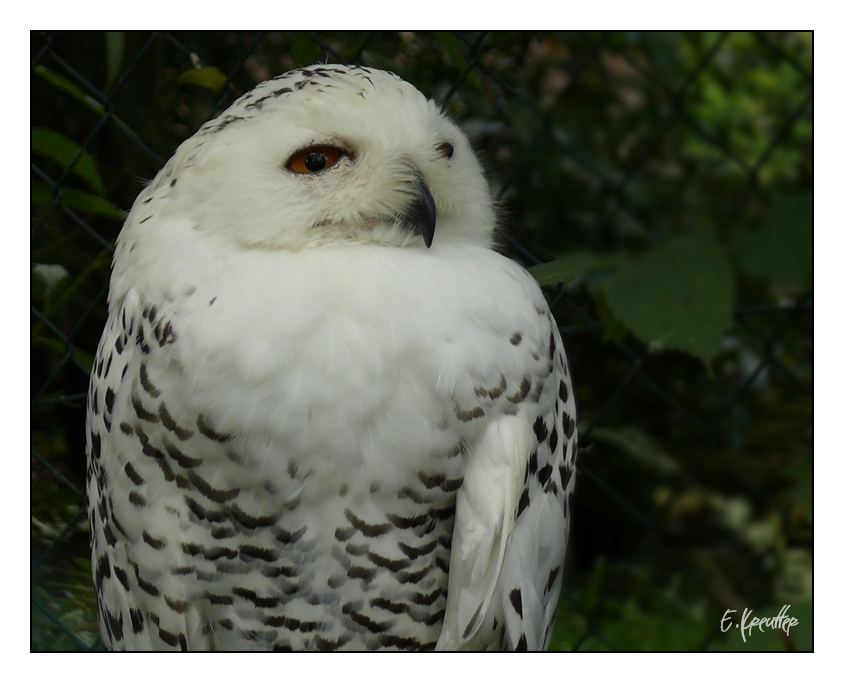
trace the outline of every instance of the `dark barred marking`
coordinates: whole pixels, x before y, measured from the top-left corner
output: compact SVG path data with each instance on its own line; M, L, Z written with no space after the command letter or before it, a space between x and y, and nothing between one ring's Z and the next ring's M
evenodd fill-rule
M564 402L568 402L568 387L564 379L561 379L559 389L559 398Z
M240 492L240 488L234 488L227 490L223 490L214 488L197 473L191 469L187 474L188 479L193 483L197 490L204 496L213 502L220 504L225 503L235 498Z
M475 394L479 397L488 397L491 399L495 399L502 395L506 391L507 383L505 376L502 373L501 377L501 381L497 387L493 389L488 389L481 387L475 387Z
M394 573L407 568L412 565L409 559L400 559L392 560L372 552L367 553L367 558L374 564L379 567L387 569Z
M563 466L565 465L561 462L559 466L560 473L561 477L561 482L564 489L568 489L568 485L571 475L571 470Z
M141 485L144 483L144 479L140 476L130 462L127 462L124 467L124 471L126 474L135 485Z
M520 390L516 394L507 397L510 402L515 404L524 401L527 396L530 392L532 386L531 382L529 378L525 377L522 382L520 386Z
M526 635L522 634L515 648L515 651L527 651L527 646Z
M373 633L380 634L390 628L396 622L390 621L378 622L358 612L348 604L342 606L342 612L350 617L352 621L364 627Z
M146 410L141 403L140 399L133 393L131 399L132 405L137 415L140 419L151 423L155 423L159 422L159 416Z
M138 492L134 490L130 492L128 499L134 505L138 507L146 507L147 503L146 499Z
M418 592L411 595L410 600L415 604L423 606L430 606L443 595L443 591L440 587L426 595Z
M244 545L239 547L239 552L241 559L251 558L268 562L273 562L277 560L279 556L278 550L276 550L250 545Z
M189 496L185 495L184 498L186 504L190 512L194 514L198 519L203 520L207 519L209 512L192 498Z
M464 422L468 422L474 419L485 416L484 410L480 407L477 407L470 411L464 411L460 408L456 408L455 411L456 416L460 421Z
M534 431L540 444L544 442L547 437L548 433L547 428L543 419L542 416L539 416L534 423L533 428Z
M106 609L105 613L108 625L114 639L119 640L123 640L123 618L122 613L116 618L111 612Z
M509 340L512 345L517 346L521 343L523 337L521 332L515 332L510 338Z
M444 483L446 479L445 475L440 474L434 475L428 475L424 472L420 471L417 476L420 481L426 488L430 489L438 487Z
M126 591L129 591L130 589L127 573L122 569L116 565L114 567L114 574Z
M95 432L91 432L92 456L97 460L99 460L101 455L101 438L99 434Z
M548 579L544 592L545 594L549 593L552 588L555 581L560 571L561 567L556 567L550 571Z
M331 588L335 590L341 587L347 583L348 578L345 576L332 576L327 579L327 585Z
M139 376L142 387L154 398L157 398L161 393L150 380L148 374L145 364L141 362Z
M233 628L233 623L231 619L225 618L224 619L220 619L217 623L221 626L227 630L232 630Z
M394 576L401 584L412 583L418 583L428 575L433 568L432 566L427 566L415 572L400 571Z
M522 606L522 598L520 589L516 588L511 591L509 595L510 601L519 617L523 617Z
M370 569L355 565L351 565L347 570L348 577L354 579L361 579L367 582L371 581L378 572L374 569Z
M574 422L568 413L564 411L563 416L563 427L565 435L570 439L574 431Z
M244 527L251 529L273 526L277 520L277 516L266 516L256 517L248 515L235 504L231 504L228 508L228 512L233 519Z
M293 631L299 631L305 633L312 632L321 628L323 623L316 621L304 621L289 617L271 615L267 615L262 618L262 623L268 626L282 628Z
M160 550L166 546L166 541L154 538L145 530L142 533L142 537L145 543L155 550Z
M299 570L293 567L282 567L262 565L260 571L262 575L272 578L276 578L280 577L291 578L298 576Z
M125 422L121 422L120 426L120 430L125 434L130 436L133 432L132 428L129 424Z
M406 556L412 560L414 560L423 555L430 554L437 546L437 541L435 540L417 548L413 547L402 542L398 542L398 547Z
M186 429L180 427L172 417L169 412L164 401L162 401L159 407L159 414L162 424L170 431L175 434L180 441L185 441L193 435L193 431Z
M144 580L140 577L139 569L137 565L134 565L134 571L138 585L143 591L154 597L158 597L160 593L159 589L151 583Z
M235 587L232 591L234 595L238 596L250 601L258 608L276 608L280 603L280 598L276 597L259 597L254 591L239 587Z
M518 505L516 516L518 518L524 511L528 506L530 502L529 493L528 489L524 489L521 495Z
M346 544L345 549L348 554L358 557L366 555L369 551L369 544L354 545L356 544Z
M318 634L315 634L313 642L319 651L333 651L338 649L350 640L351 640L351 636L341 636L336 640L329 640L324 638Z
M188 469L195 467L203 463L202 459L189 457L179 449L171 444L165 441L164 448L167 453L177 464L183 468Z
M115 349L117 350L118 354L122 354L123 349L124 345L123 341L121 337L118 337L115 341Z
M454 516L455 512L455 508L453 505L449 505L449 506L441 508L431 508L428 513L431 518L436 520L443 521L448 519Z
M382 609L395 614L402 614L408 610L408 605L391 601L385 598L377 597L370 599L370 606Z
M538 477L539 483L543 486L547 483L551 476L553 471L553 466L549 463L540 469L538 473Z
M170 573L174 575L188 575L193 573L197 570L193 567L187 566L178 566L171 568Z
M549 446L552 454L556 452L557 445L558 441L558 436L556 427L554 427L549 437Z
M143 618L142 612L138 609L130 608L130 619L132 624L133 632L138 633L142 632L144 627Z
M535 449L531 455L529 459L529 471L532 476L536 473L538 465L537 455L537 451Z
M357 529L351 527L346 528L337 528L334 533L335 538L339 541L344 542L351 538L356 532L357 534Z
M398 494L398 498L401 499L407 498L418 504L426 504L432 502L432 498L426 494L417 492L406 486L401 489Z
M176 634L161 628L160 626L158 627L159 635L166 644L176 647L184 637L182 634Z
M105 401L106 407L109 413L113 412L113 409L115 397L113 390L109 387L106 392Z
M444 617L445 613L445 608L437 611L422 619L421 622L428 626L432 626L442 621ZM420 624L419 620L415 619L411 613L411 617Z
M391 523L400 529L406 529L419 527L427 522L429 518L425 513L411 518L402 517L395 514L387 514L386 517ZM389 529L389 525L382 525L385 526Z
M200 555L210 561L216 561L223 558L231 560L238 557L238 553L236 550L224 547L205 548L203 545L195 543L182 543L181 547L184 552L192 556Z
M207 598L212 605L218 605L229 606L233 605L234 601L232 595L220 595L208 593Z
M166 595L165 594L164 599L166 603L171 609L180 614L184 613L189 608L189 603L185 601L173 599Z
M290 532L281 528L277 529L275 535L276 539L285 544L294 543L300 539L305 533L308 527L303 527L295 532Z
M162 321L159 321L153 331L155 337L160 347L174 343L177 338L177 336L170 321L165 321L162 327Z
M104 519L103 528L104 535L107 543L110 547L115 547L117 542L117 538L112 529L110 524Z
M95 584L97 588L97 592L101 594L102 585L104 580L111 577L112 573L111 570L111 566L107 556L103 555L99 560L96 568L94 572L94 576Z
M229 441L234 437L230 434L223 434L215 431L208 423L205 419L204 415L200 414L197 419L197 426L201 434L214 441L221 443L225 443Z
M346 508L344 511L345 516L355 529L359 530L365 536L369 538L380 536L386 533L390 530L390 524L369 524L355 516L350 509ZM388 514L388 519L391 519ZM346 540L340 539L337 540Z
M552 478L545 486L543 490L546 493L553 493L556 495L560 494L556 483Z
M556 350L556 342L553 327L554 323L551 320L552 328L550 335L549 344L549 357L553 360Z

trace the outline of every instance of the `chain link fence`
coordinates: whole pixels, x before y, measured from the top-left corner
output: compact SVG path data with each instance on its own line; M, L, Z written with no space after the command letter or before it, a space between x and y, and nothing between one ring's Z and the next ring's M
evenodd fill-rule
M565 340L575 381L581 450L566 579L551 648L569 650L812 649L812 260L812 36L798 33L573 33L365 33L219 33L33 33L31 39L32 97L32 365L31 369L32 649L99 649L85 507L84 417L89 370L105 320L110 258L125 210L183 139L255 84L292 68L319 62L350 62L393 71L439 102L472 138L500 204L501 250L532 270L544 288ZM798 625L744 634L721 621L724 614L775 617L785 604Z

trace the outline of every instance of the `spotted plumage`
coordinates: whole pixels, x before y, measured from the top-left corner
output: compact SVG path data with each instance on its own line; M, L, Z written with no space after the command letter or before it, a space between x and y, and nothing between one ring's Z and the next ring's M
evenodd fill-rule
M139 196L117 243L109 301L109 318L94 365L88 403L88 488L93 570L103 642L111 649L199 650L540 649L547 646L561 584L576 455L575 415L570 376L559 332L538 287L524 270L491 250L494 216L487 186L464 135L415 89L391 74L359 67L325 65L297 70L258 86L187 141Z

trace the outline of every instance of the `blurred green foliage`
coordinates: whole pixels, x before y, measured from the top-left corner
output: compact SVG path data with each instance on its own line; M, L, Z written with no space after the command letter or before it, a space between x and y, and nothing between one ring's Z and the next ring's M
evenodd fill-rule
M812 525L812 34L803 33L235 33L90 33L32 33L32 470L33 650L90 648L98 646L84 516L84 410L89 370L104 323L111 246L136 195L180 143L216 112L261 80L318 61L352 61L393 71L438 100L471 137L500 205L501 249L527 266L543 286L563 331L575 383L581 444L568 567L552 648L597 650L812 649ZM790 633L754 633L746 644L735 628L723 634L718 624L728 608L773 617L785 603L800 622Z

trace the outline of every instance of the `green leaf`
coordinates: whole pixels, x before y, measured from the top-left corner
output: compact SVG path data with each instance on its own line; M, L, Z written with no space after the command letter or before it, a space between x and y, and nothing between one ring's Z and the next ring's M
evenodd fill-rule
M308 66L317 62L320 55L320 48L318 44L306 34L301 32L294 32L291 36L289 54L292 59L295 66L300 67Z
M119 32L105 31L106 49L106 77L105 88L108 89L117 77L121 68L125 51L125 36L124 32Z
M808 192L779 198L773 202L760 229L738 235L733 243L733 251L738 267L748 275L764 278L780 284L792 286L810 286L812 278L812 194Z
M680 473L681 469L677 462L669 455L648 435L635 427L629 426L620 428L594 428L591 433L594 439L615 446L641 466L664 475L672 476Z
M624 324L619 321L606 301L606 295L602 286L595 291L593 296L595 300L598 315L603 326L603 331L602 340L604 343L622 340L628 331Z
M69 167L79 154L71 172L84 180L99 195L104 194L104 185L95 161L90 155L83 151L80 145L71 139L52 129L37 127L31 130L31 140L32 150L51 159L64 168Z
M616 254L612 255L600 254L586 250L579 250L570 253L565 256L550 262L533 266L527 269L541 286L551 285L570 282L577 277L605 268L614 267L620 263L622 257Z
M223 90L226 84L227 78L217 67L201 67L188 70L179 75L178 82L192 84L212 91L215 95L219 95Z
M734 289L733 274L726 256L712 237L699 232L683 236L664 246L654 248L636 262L622 267L605 285L606 301L616 318L640 339L656 348L669 348L683 351L702 360L706 366L717 351L723 334L729 325L733 309Z
M468 65L462 53L465 44L458 37L451 33L447 32L435 32L435 35L438 39L453 63L461 72L466 72ZM466 76L466 81L477 91L483 95L484 89L471 69Z
M100 215L122 221L126 215L124 211L106 199L72 188L62 188L61 193L61 203L72 209L90 214ZM33 183L31 187L32 202L38 204L48 204L54 200L54 189L45 183Z
M102 104L85 94L80 88L64 77L41 65L36 65L32 71L58 89L63 91L95 112L101 115L104 114L105 110Z

